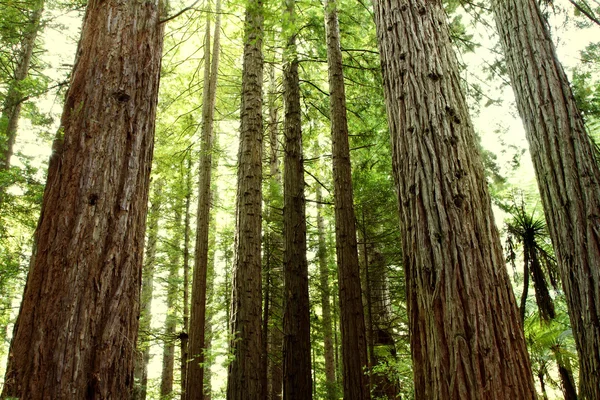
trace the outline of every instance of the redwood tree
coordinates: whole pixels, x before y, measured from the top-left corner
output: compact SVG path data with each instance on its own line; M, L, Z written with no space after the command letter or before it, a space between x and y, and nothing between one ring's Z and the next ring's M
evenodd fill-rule
M232 338L230 344L233 357L228 369L227 400L262 400L262 347L261 314L262 293L261 270L262 152L263 121L262 116L263 57L262 52L263 24L263 7L262 0L248 0L246 7L242 81L240 140L238 158L235 247L231 312L231 330Z
M600 399L600 170L594 148L587 134L581 114L578 109L568 79L557 58L554 46L545 20L535 0L505 0L492 2L498 30L506 57L507 65L520 115L524 123L550 235L555 250L579 356L581 396L586 399Z
M60 129L55 139L29 273L14 334L2 397L35 399L60 398L119 398L130 392L133 386L133 358L138 326L140 286L144 236L163 36L163 28L159 21L162 7L153 2L126 2L114 0L91 0L87 6L77 57L65 103Z
M310 324L310 312L308 278L308 264L306 254L306 219L304 185L305 187L302 139L299 76L298 69L299 65L296 49L295 17L294 0L286 0L287 42L284 57L285 61L283 77L285 114L284 127L284 207L283 214L284 236L284 279L283 356L283 400L312 399Z
M514 297L504 262L474 131L460 84L457 60L451 46L445 13L440 0L375 0L374 6L393 156L393 170L398 192L415 388L415 399L536 399L531 368Z
M195 259L195 265L192 290L191 317L189 330L188 365L185 390L187 399L204 399L204 360L207 284L209 232L211 204L211 186L214 114L216 99L216 90L220 48L220 0L217 0L216 11L216 18L212 54L210 49L211 41L211 34L210 13L207 14L207 22L205 34L204 77L202 117L202 142L201 146L199 178L198 186L199 190L197 216Z
M364 371L367 366L367 350L364 314L361 295L360 271L358 257L351 171L345 91L336 0L327 0L325 4L325 20L329 74L329 80L334 188L336 239L336 248L338 273L342 344L343 380L344 400L363 400L370 399L368 378Z

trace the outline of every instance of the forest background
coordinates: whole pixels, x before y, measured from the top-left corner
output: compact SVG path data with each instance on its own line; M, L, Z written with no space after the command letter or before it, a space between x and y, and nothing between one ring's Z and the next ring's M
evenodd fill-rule
M577 357L560 288L555 282L552 248L544 227L544 218L524 134L489 11L484 4L452 1L445 3L461 68L462 83L482 148L497 224L502 230L514 291L524 314L524 326L539 393L550 398L563 398L560 366L569 363L577 380ZM197 1L189 4L174 2L169 5L173 18L166 25L148 224L144 283L151 286L148 313L142 315L139 348L149 348L147 398L171 397L179 392L179 346L185 327L184 292L189 290L190 269L184 269L185 253L193 253L193 237L185 247L185 234L196 231L189 225L196 217L198 168L205 58L207 18L215 24L214 5ZM370 325L385 325L392 339L391 347L378 346L374 373L386 377L406 399L411 397L412 383L396 200L393 187L389 142L372 7L368 3L340 1L339 13L346 82L356 212L365 304L384 303L386 322L370 316ZM0 374L3 378L7 352L28 268L32 236L38 218L47 161L50 156L76 48L84 3L46 0L27 78L19 83L24 98L11 167L0 172L0 183L3 189L0 248ZM335 257L326 55L322 4L306 1L296 2L302 27L298 35L306 181L311 305L312 362L315 397L322 398L327 391L323 344L321 266L319 245L326 245L325 272L329 277L332 293L336 293ZM228 347L228 314L231 283L241 71L243 21L242 4L232 0L222 5L221 52L217 88L210 250L208 329L210 341L208 387L214 398L224 398ZM600 69L599 25L566 0L542 4L561 60L567 71L591 136L600 135ZM265 78L265 115L268 127L282 127L282 81L283 33L286 21L281 19L282 4L268 3L266 19ZM31 14L28 2L0 0L0 100L7 98ZM557 312L550 322L541 319L536 295L542 282L531 282L529 292L522 289L529 280L523 270L527 239L523 236L534 231L536 248L545 259L545 281ZM265 214L263 232L278 232L277 210L281 210L282 195L265 179L265 208L275 212ZM273 265L262 266L276 275L281 253L264 247L263 254L272 254ZM276 305L279 287L265 275L265 289ZM273 179L272 158L265 157L265 175ZM276 154L282 150L265 135L265 142ZM339 369L339 339L335 334L336 361ZM271 318L274 327L282 316L274 314ZM323 233L319 229L318 218L325 220ZM385 295L368 294L376 289Z

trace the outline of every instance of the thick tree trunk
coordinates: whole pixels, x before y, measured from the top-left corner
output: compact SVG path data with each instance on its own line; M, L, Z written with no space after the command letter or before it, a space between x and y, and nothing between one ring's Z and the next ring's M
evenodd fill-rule
M263 130L262 107L263 60L262 53L263 23L263 7L262 0L249 0L246 11L242 83L242 93L240 139L238 158L238 183L236 205L236 222L235 253L232 289L231 329L232 339L230 345L234 358L228 367L227 400L262 400L261 357L262 352L261 311L262 296L261 265L262 139Z
M181 199L176 199L174 206L174 221L171 232L172 242L169 242L168 259L169 270L167 281L166 305L167 309L165 323L163 346L163 354L160 393L163 400L173 398L174 373L175 361L175 344L176 340L177 316L176 306L180 291L179 278L179 273L181 258L181 238L182 222L181 207L182 209Z
M8 84L8 91L2 105L2 111L0 115L0 174L8 171L10 167L16 139L18 123L20 115L22 102L24 101L24 96L20 88L22 82L26 79L28 75L36 39L41 27L41 17L43 12L44 0L36 0L31 2L31 15L28 23L24 30L24 34L13 78ZM0 181L0 208L4 200L4 196L6 188L9 183Z
M114 0L92 0L88 4L76 61L65 103L60 131L54 143L40 219L35 235L34 251L20 312L15 328L8 368L2 396L26 399L69 398L104 399L127 397L132 390L134 349L137 335L144 235L163 35L163 26L159 24L160 7L153 2L125 2Z
M152 202L147 221L147 226L148 232L143 265L141 294L140 305L140 315L136 358L134 368L134 372L135 384L133 394L133 400L145 400L147 395L148 373L148 365L150 361L150 347L149 338L152 316L151 307L153 295L153 289L154 273L156 266L156 252L159 224L159 218L163 200L162 191L164 181L158 180L153 183L153 195Z
M535 0L505 0L492 2L497 25L506 56L507 64L520 114L525 126L548 227L557 258L579 356L581 391L580 395L585 399L600 399L600 268L598 262L600 258L600 169L595 158L594 149L587 134L567 78L559 62L545 21Z
M204 77L202 123L202 140L200 160L199 189L197 219L195 257L195 265L193 281L190 328L189 332L188 367L185 392L188 400L196 399L202 400L204 396L204 371L203 364L204 360L206 309L209 231L211 208L211 184L212 162L214 113L216 98L216 89L220 49L220 0L217 0L216 11L215 31L213 43L212 61L210 51L211 38L210 29L210 13L207 14L207 23L205 37Z
M393 166L399 201L415 389L415 399L536 399L529 359L514 296L505 266L498 233L495 226L481 160L460 82L457 61L451 47L445 13L440 0L376 0L374 5L393 155Z
M361 296L360 271L357 246L349 145L345 94L336 0L327 0L325 4L325 20L329 74L332 143L336 236L336 244L341 324L344 400L370 400L368 377L364 370L367 366L367 351L364 313Z
M286 17L288 24L288 40L284 56L285 60L284 73L284 101L285 109L284 132L284 208L283 212L284 238L284 275L283 362L283 400L297 400L312 399L310 324L310 312L308 278L308 264L306 254L306 232L304 164L303 159L298 61L296 52L294 0L286 0Z
M319 266L319 272L321 291L322 325L324 340L324 348L325 368L327 400L333 400L337 399L337 387L335 373L335 365L332 328L331 301L331 294L329 278L329 271L327 253L326 237L322 207L322 199L321 188L318 184L316 189L317 209L318 250L317 254Z

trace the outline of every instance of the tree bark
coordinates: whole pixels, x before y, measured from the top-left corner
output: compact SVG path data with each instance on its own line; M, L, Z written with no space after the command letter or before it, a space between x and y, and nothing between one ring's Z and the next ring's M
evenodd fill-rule
M600 258L600 168L596 160L593 146L586 132L582 117L578 109L566 75L559 62L545 21L535 0L519 1L492 1L497 26L506 56L508 71L511 78L519 112L524 123L549 231L557 258L579 358L581 390L580 396L585 399L600 399L600 268L598 262Z
M344 400L370 400L368 376L363 372L367 365L367 351L364 313L361 296L360 272L357 247L352 183L345 94L336 0L327 0L325 4L325 20L329 74L329 82L331 117L332 149L333 167L337 258L341 323Z
M324 340L324 347L325 369L327 400L333 400L337 399L337 386L335 374L335 365L332 328L331 301L331 294L329 278L329 271L327 255L326 237L322 207L322 197L321 188L318 184L316 189L317 209L318 250L317 254L319 266L319 272L321 291L322 325Z
M211 14L207 13L207 23L205 37L204 78L202 120L202 141L200 157L199 191L197 217L195 257L195 265L193 281L188 357L188 366L186 386L186 395L188 400L197 399L202 400L204 396L204 367L203 369L205 341L206 307L209 231L211 208L211 183L213 140L214 112L216 101L216 89L220 49L220 0L217 0L215 26L212 55L211 59L210 47L211 43L210 20Z
M415 388L415 399L536 399L531 368L514 295L509 280L492 211L481 160L460 82L456 57L451 48L446 16L440 0L375 0L374 5L393 155L393 171L398 192Z
M228 367L227 400L262 400L261 360L262 348L261 315L262 292L261 267L262 140L263 129L262 110L263 62L262 49L263 27L263 0L249 0L246 9L243 65L242 78L242 93L240 139L238 158L238 182L236 202L236 224L231 319L231 338L230 347L234 358Z
M142 285L141 289L139 329L138 334L137 351L134 369L135 384L133 394L133 400L145 400L147 395L148 373L148 365L150 361L150 348L149 337L151 326L152 313L151 308L153 293L154 272L156 267L156 252L159 224L159 218L163 200L162 189L165 182L159 179L153 183L153 195L152 202L147 221L147 228L148 232L142 272Z
M284 307L283 330L284 337L283 346L283 400L299 400L312 399L310 324L310 312L308 278L308 264L306 254L306 220L304 186L305 186L302 141L299 77L298 68L299 64L296 52L296 41L294 0L286 0L286 12L284 19L287 23L287 43L284 56L284 101L285 109L284 132L284 221Z
M159 22L162 7L152 2L125 2L114 0L93 0L88 3L75 65L65 103L60 129L54 144L28 278L10 352L10 357L2 396L32 399L69 398L105 399L127 397L132 391L134 347L137 335L144 236L163 36L163 27Z

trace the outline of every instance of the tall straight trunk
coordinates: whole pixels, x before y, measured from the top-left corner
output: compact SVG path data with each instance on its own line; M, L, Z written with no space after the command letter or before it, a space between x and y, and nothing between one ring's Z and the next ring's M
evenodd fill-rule
M147 220L147 228L148 232L142 272L142 285L141 290L139 327L137 347L137 353L134 368L134 374L135 384L133 394L133 400L145 400L147 395L148 373L148 367L150 360L150 348L149 337L151 326L152 313L151 306L153 295L153 289L154 273L156 266L156 253L159 225L159 218L163 200L162 191L164 181L159 179L153 183L153 192L150 209Z
M269 145L269 166L268 195L265 199L265 222L266 229L263 250L265 261L266 282L265 295L268 295L268 301L265 296L265 307L263 325L263 332L265 340L263 345L266 370L266 400L281 400L283 383L282 356L283 338L283 272L282 268L283 260L283 246L281 234L283 227L281 208L282 196L282 188L279 155L279 110L277 102L277 90L273 65L269 71L270 85L268 95L269 118L268 123Z
M364 370L367 366L367 348L364 315L361 294L360 271L357 246L349 145L344 82L336 0L326 0L325 5L325 20L329 74L333 168L336 235L336 244L341 324L344 400L370 400L369 382Z
M316 189L317 209L318 252L317 253L319 268L319 279L321 291L322 325L324 340L324 347L325 369L327 400L333 400L337 399L337 389L335 373L335 365L332 328L331 301L331 294L329 278L329 273L326 238L322 206L322 197L321 188L318 184Z
M173 395L175 356L175 345L177 322L177 316L176 307L179 294L181 289L179 283L179 274L181 258L181 232L182 228L181 199L176 199L174 206L174 221L171 236L173 241L167 244L170 246L168 259L169 271L167 279L166 308L167 306L163 344L163 354L161 380L160 391L161 399L172 399Z
M398 193L415 389L415 399L536 399L531 368L514 295L509 280L492 211L483 168L466 102L461 88L457 61L451 46L445 13L440 0L376 0L374 5L393 155L393 169Z
M284 17L288 21L287 42L284 56L285 60L284 73L284 102L285 108L284 131L284 201L283 220L284 230L284 306L283 329L284 338L283 345L283 400L312 399L310 324L310 312L308 278L308 264L306 254L306 220L304 186L304 165L303 158L298 60L296 52L296 41L294 0L286 0L286 13Z
M211 38L211 26L210 21L211 13L207 13L207 23L205 37L204 78L202 120L202 140L200 158L199 190L197 216L195 263L192 292L191 317L189 333L188 366L185 391L187 399L203 399L204 370L203 365L204 359L206 308L206 292L208 261L208 247L211 206L211 185L214 115L220 47L220 0L217 0L215 28L212 55L212 61L210 52Z
M578 109L566 75L559 62L546 23L535 0L507 1L492 1L496 21L520 115L524 123L549 231L556 254L579 357L581 396L586 399L600 399L600 267L598 263L600 256L600 168L596 160L593 146L586 132L582 117Z
M234 357L228 368L227 400L262 400L261 357L262 352L261 311L262 295L261 264L262 142L263 127L262 110L263 62L262 49L263 27L263 0L248 0L246 11L242 81L240 140L238 159L236 210L235 253L233 270L231 312L231 336L230 348Z
M182 330L179 336L180 340L181 364L180 363L181 381L181 400L186 400L185 392L187 377L189 326L189 270L191 231L190 225L191 221L190 209L191 207L192 185L192 167L191 156L187 157L186 180L185 214L184 219L184 238L183 261L183 303Z
M133 386L134 345L137 336L144 236L163 36L163 26L159 22L162 7L152 2L125 2L114 0L88 2L76 61L58 135L54 142L40 218L34 240L34 250L22 303L11 346L10 357L2 396L32 399L61 398L106 399L129 395Z
M16 68L12 77L8 84L8 90L2 106L2 111L0 115L0 172L5 172L10 168L12 155L17 133L17 127L24 95L21 91L20 87L24 81L28 76L36 39L41 29L41 18L44 6L44 0L35 0L30 2L31 6L29 19L23 30L23 36L20 51L17 57ZM4 192L4 187L2 187L2 195Z

